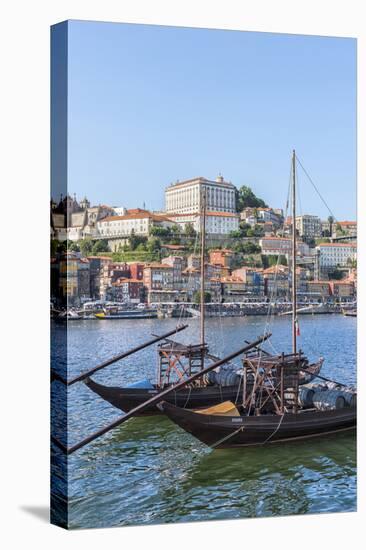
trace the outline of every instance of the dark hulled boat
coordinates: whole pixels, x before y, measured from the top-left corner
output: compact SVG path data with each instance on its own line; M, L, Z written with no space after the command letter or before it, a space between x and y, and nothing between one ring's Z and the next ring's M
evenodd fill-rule
M346 408L330 410L304 409L299 411L295 414L291 411L282 415L272 414L263 414L256 416L241 415L237 409L235 415L233 406L231 406L231 415L222 415L218 412L210 415L209 411L201 412L181 409L170 403L164 402L162 406L164 413L179 426L202 442L209 446L220 448L259 445L320 436L356 428L356 408Z
M236 404L241 401L242 376L234 374L235 384L224 385L211 383L206 376L201 385L192 385L178 391L173 391L167 399L168 403L186 409L191 409L209 407L228 400ZM159 386L156 384L148 384L150 387L138 387L138 385L129 387L107 386L99 383L88 377L84 383L95 393L115 407L125 412L129 412L159 393L165 390L170 384ZM308 366L304 358L303 363L305 370L300 371L300 384L309 383L320 372L323 361L322 359ZM256 363L276 365L282 358L277 356L262 358L257 355L249 357L251 362ZM162 414L161 410L154 405L141 412L139 416ZM247 392L252 388L251 384L247 384ZM290 356L284 358L289 362Z
M173 393L168 397L168 402L182 408L196 408L207 407L228 400L235 402L238 394L238 386L232 386L220 387L212 385L192 388L187 388ZM134 387L121 387L105 386L96 382L89 378L85 382L88 387L102 398L115 407L125 412L129 412L164 390L155 385L150 389ZM145 416L159 414L163 413L154 404L139 414Z

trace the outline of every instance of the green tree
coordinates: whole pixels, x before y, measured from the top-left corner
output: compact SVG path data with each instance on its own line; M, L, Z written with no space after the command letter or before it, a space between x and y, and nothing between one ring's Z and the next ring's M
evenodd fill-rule
M60 241L56 239L52 239L50 243L51 253L51 257L53 257L57 255L58 254L62 254L66 252L67 248L67 241Z
M79 246L82 256L86 257L87 256L92 254L93 247L93 243L92 239L88 238L82 239L84 240L79 241Z
M164 237L168 237L170 234L170 230L167 228L166 228L159 226L154 226L150 228L150 235L155 236Z
M80 252L80 248L77 242L73 241L68 241L67 244L67 248L69 251L76 252Z
M137 235L133 232L131 232L131 234L129 238L129 242L130 250L134 250L142 243L146 243L147 241L147 237L143 236Z
M267 207L266 203L261 199L256 196L250 187L246 186L242 186L238 191L237 198L237 209L240 213L245 207L263 208Z
M175 224L172 227L171 225L170 231L172 235L179 235L180 233L180 229L179 225Z
M193 299L194 303L199 304L201 300L201 293L200 291L196 291L193 296ZM210 303L211 301L211 293L206 291L204 293L204 302L206 303Z
M232 230L231 232L230 230L229 237L232 238L241 238L242 236L242 234L240 230Z
M93 255L97 255L104 252L110 252L109 246L108 245L108 241L105 239L101 239L94 242L92 249L92 253Z
M329 237L333 236L332 235L333 230L334 218L333 216L329 216L328 218L329 228Z
M184 229L184 234L188 237L194 237L196 236L196 232L192 223L191 222L187 222Z
M159 238L155 237L150 237L147 242L146 247L149 252L160 252L161 246L161 242Z

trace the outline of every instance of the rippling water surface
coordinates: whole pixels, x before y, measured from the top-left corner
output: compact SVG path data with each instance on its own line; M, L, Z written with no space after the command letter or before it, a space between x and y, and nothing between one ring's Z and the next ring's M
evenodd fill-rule
M338 434L319 440L296 442L257 448L210 450L164 417L135 418L75 453L69 458L69 523L72 528L254 517L323 512L352 511L356 510L356 437L352 434ZM82 321L69 323L67 343L69 378L116 354L150 338L151 333L163 333L175 326L176 319L152 320ZM311 359L325 357L322 374L333 379L356 384L356 319L334 315L300 317L301 334L299 345ZM122 413L91 392L83 383L70 386L68 406L69 446ZM244 340L254 339L263 332L265 319L261 317L209 319L207 323L207 338L212 353L222 355L242 346ZM156 369L156 348L150 347L99 372L94 378L106 384L123 385L148 377L154 380ZM290 318L278 316L271 325L273 351L291 351ZM189 319L189 328L179 334L179 341L196 342L198 334L198 320ZM54 363L59 365L62 348L61 328L54 325Z

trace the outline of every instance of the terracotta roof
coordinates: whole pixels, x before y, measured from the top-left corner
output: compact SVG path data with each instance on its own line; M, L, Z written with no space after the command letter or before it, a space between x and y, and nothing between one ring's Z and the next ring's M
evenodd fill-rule
M150 211L149 211L145 209L135 208L137 209L127 209L126 211L127 213L132 215L133 214L137 214L146 213L150 214Z
M334 284L347 285L352 285L353 283L352 281L344 280L331 280L328 282L334 285Z
M285 266L279 265L275 265L263 270L264 275L265 274L279 273L284 273L288 272L288 268Z
M106 260L110 260L111 262L113 261L111 257L109 256L103 256L91 255L86 257L89 259L95 259Z
M291 244L291 239L284 237L264 237L260 240L264 241L268 240L273 241L283 241L290 242Z
M113 221L139 219L150 219L154 221L169 221L174 222L166 216L153 214L147 211L143 211L139 212L123 215L125 216L109 216L99 221L98 223L101 223Z
M220 279L222 283L244 283L243 279L239 277L231 276L227 276L229 277L221 277Z
M209 251L211 255L211 253L219 253L229 255L233 254L233 251L229 249L213 249Z
M162 244L161 247L164 248L171 250L182 250L186 248L186 246L184 245L176 245Z
M141 280L135 279L123 278L119 278L118 280L113 283L112 282L112 286L119 286L123 283L129 282L134 283L136 283L143 284Z
M184 274L185 273L200 273L200 270L196 268L187 268L181 272Z

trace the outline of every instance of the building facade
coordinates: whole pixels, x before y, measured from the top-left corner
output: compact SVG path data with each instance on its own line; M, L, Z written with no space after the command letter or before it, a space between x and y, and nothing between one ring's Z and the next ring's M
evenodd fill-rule
M318 238L322 236L322 221L318 216L305 214L306 215L296 216L296 228L300 237L307 241Z
M237 231L239 228L239 215L231 212L209 211L211 212L206 212L206 234L211 235L228 235L232 231ZM192 226L196 232L200 232L202 224L202 216L198 213L193 214L189 213L190 214L171 213L168 217L172 220L184 231L188 224Z
M129 238L132 234L142 236L149 236L152 227L159 227L168 228L174 225L174 222L164 215L157 215L145 210L135 209L137 210L128 210L126 215L120 216L109 216L97 223L98 236L105 239L118 238Z
M319 263L321 272L331 268L344 267L348 266L357 259L357 247L356 243L321 243L316 247L319 252Z
M200 177L174 183L165 189L165 202L167 214L180 214L199 213L202 209L202 201L203 191L205 191L206 199L206 207L207 211L218 212L225 212L236 213L236 187L230 182L225 181L220 174L215 180L210 180Z

